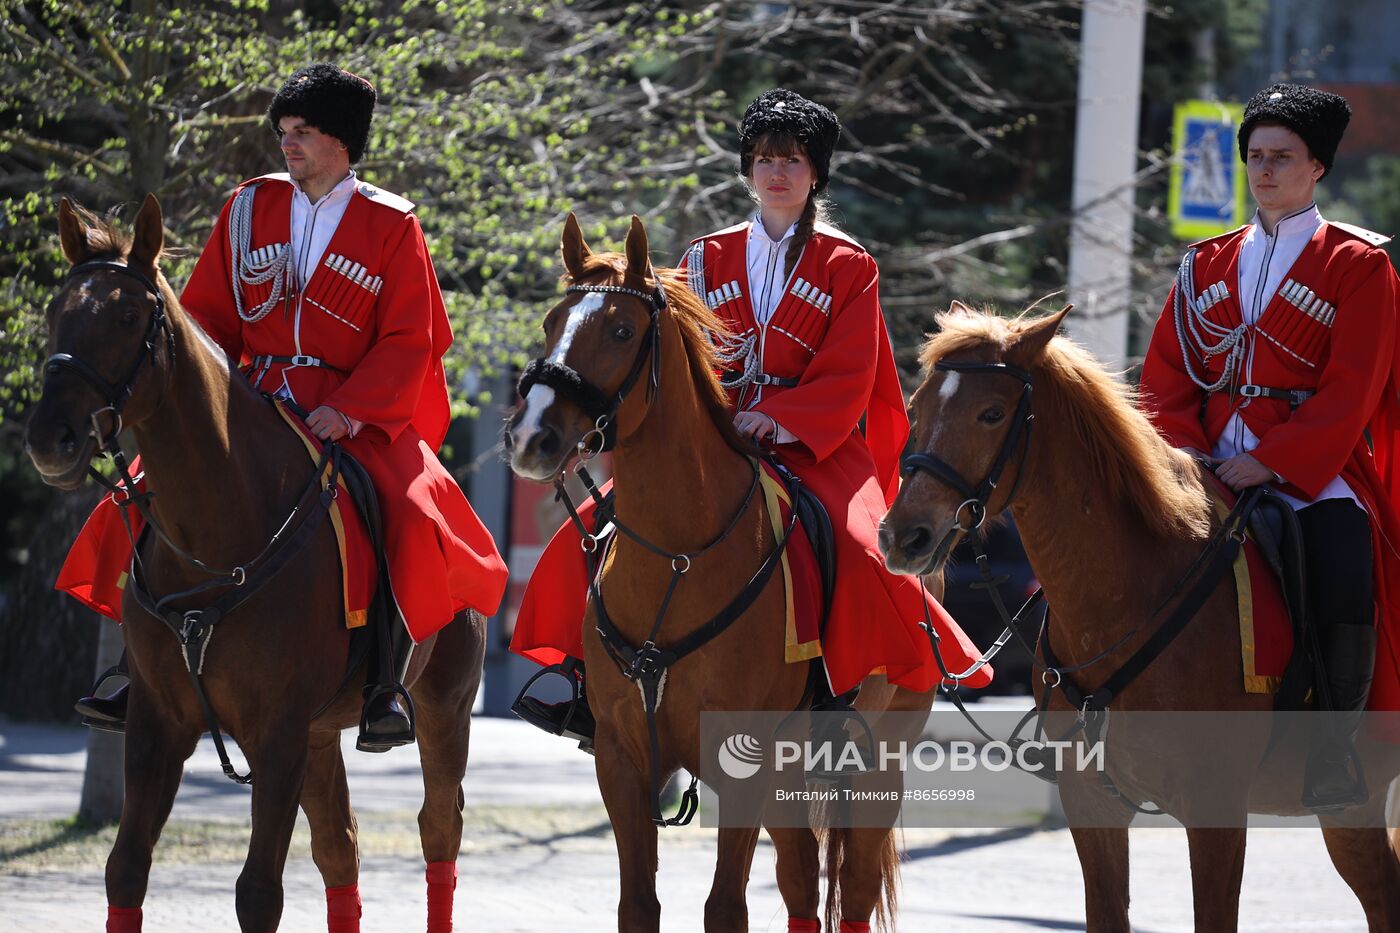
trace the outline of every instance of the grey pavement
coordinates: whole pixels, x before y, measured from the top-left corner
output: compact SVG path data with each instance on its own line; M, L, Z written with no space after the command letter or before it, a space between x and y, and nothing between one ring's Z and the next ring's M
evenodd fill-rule
M575 808L592 816L593 831L513 835L498 828L464 841L455 917L458 931L600 931L616 929L617 869L612 837L604 829L591 760L566 743L513 721L477 717L473 726L471 767L464 786L468 811L514 814L530 807ZM1067 830L957 831L920 829L907 831L898 931L956 928L960 932L1083 930L1082 879ZM1360 907L1329 864L1316 826L1296 829L1255 829L1250 832L1241 908L1242 931L1354 931L1365 929ZM86 735L79 729L0 723L0 833L8 820L68 817L78 808ZM100 929L106 915L101 868L15 872L0 863L0 930L51 933ZM233 886L241 865L226 857L197 864L156 862L146 903L146 930L199 931L234 929ZM1134 831L1132 842L1132 914L1138 933L1174 933L1193 929L1184 831L1154 828ZM364 931L423 929L423 863L399 845L386 854L362 833ZM663 931L697 931L714 864L714 831L695 827L662 832L659 882ZM407 833L420 798L416 753L408 748L377 756L356 753L348 733L345 754L353 799L364 829L401 816ZM224 779L207 739L189 762L171 820L247 823L248 791ZM324 898L320 876L295 843L285 875L284 931L324 931ZM773 878L773 852L765 839L756 855L748 894L752 930L784 931L785 918Z

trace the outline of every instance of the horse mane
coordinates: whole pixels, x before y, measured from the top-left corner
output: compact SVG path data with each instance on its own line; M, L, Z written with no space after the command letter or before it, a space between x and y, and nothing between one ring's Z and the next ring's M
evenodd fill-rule
M1069 431L1082 447L1089 475L1109 497L1133 510L1154 533L1167 537L1205 538L1210 532L1213 510L1192 458L1166 443L1136 404L1136 390L1110 373L1089 351L1063 337L1055 335L1040 357L1026 367L1035 375L1035 399L1041 439L1057 429ZM1007 319L986 308L979 312L950 312L937 317L940 332L930 336L921 349L920 359L926 375L940 359L959 353L991 350L997 359L1004 360L1008 349L1037 319L1024 314Z
M740 434L734 426L727 393L720 383L717 373L723 368L711 335L725 333L728 327L688 286L688 272L673 268L657 268L654 272L666 296L670 317L677 325L687 356L693 382L717 429L731 448L747 456L755 455L759 450ZM626 273L626 257L619 253L594 253L585 257L583 268L577 277L565 275L565 282L586 280L606 273L621 279Z
M92 252L88 259L97 260L125 260L132 245L132 235L118 227L114 217L110 215L100 215L80 205L72 204L73 208L86 232L88 248Z

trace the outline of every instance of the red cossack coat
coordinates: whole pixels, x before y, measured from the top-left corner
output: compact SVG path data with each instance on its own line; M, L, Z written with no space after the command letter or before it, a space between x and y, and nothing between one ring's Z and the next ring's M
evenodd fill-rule
M1400 522L1394 505L1400 477L1395 435L1400 426L1400 383L1394 370L1400 355L1397 309L1400 293L1395 272L1376 235L1323 221L1246 336L1253 343L1235 381L1286 390L1303 389L1315 393L1293 410L1287 400L1205 391L1187 374L1186 364L1209 385L1223 375L1225 353L1208 358L1183 320L1180 335L1174 313L1174 285L1146 353L1141 382L1143 408L1169 443L1209 453L1235 411L1260 441L1250 454L1285 480L1280 489L1307 501L1339 474L1356 494L1371 518L1376 598L1379 627L1377 673L1370 698L1371 709L1400 710L1400 640L1395 613L1400 604ZM1247 227L1195 244L1193 294L1183 297L1192 304L1215 283L1225 282L1231 295L1206 309L1205 318L1223 328L1237 328L1244 318L1236 296L1240 253ZM1312 290L1312 297L1300 298L1290 281Z
M832 688L842 693L882 667L892 682L916 691L929 690L941 680L927 637L919 627L926 609L942 637L940 649L950 672L964 671L980 654L938 602L925 596L917 578L889 574L875 544L878 525L899 487L898 461L910 428L879 301L877 265L864 249L834 228L819 224L790 274L787 291L767 325L758 326L750 302L746 266L747 222L695 241L683 264L692 270L692 284L738 337L752 337L762 373L800 380L796 387L760 386L735 394L731 402L769 415L798 440L776 447L777 456L821 499L830 515L837 542L837 581L823 650ZM515 627L511 649L541 664L555 663L565 656L582 657L582 624L586 603L586 573L576 530L567 522L549 543L531 579ZM980 687L991 679L986 667L966 683Z
M184 308L263 391L273 393L284 388L307 412L325 404L364 425L342 444L371 475L380 501L393 592L414 640L426 638L466 607L493 614L505 590L506 567L490 535L436 455L450 420L442 358L453 338L426 245L411 202L360 182L323 256L298 301L295 295L253 324L239 318L232 289L234 275L229 226L232 197L224 209L181 297ZM117 618L121 600L112 598L113 586L131 559L125 531L109 496L101 502L75 544L56 584L98 611ZM271 175L245 182L234 194L255 185L249 252L274 251L290 242L292 184L286 175ZM272 285L241 284L244 313L249 313L271 295ZM255 356L313 356L327 365L253 364Z

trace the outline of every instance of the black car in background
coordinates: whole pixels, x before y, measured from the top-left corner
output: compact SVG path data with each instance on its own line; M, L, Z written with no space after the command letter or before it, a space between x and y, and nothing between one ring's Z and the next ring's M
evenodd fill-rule
M1006 628L986 589L973 586L982 582L971 544L965 539L954 551L945 568L945 596L943 605L981 652L986 651ZM1039 586L1027 560L1015 525L1009 520L994 526L984 526L985 545L993 578L1006 577L997 588L1008 613L1014 615ZM974 695L1022 695L1030 693L1032 663L1026 651L1014 637L992 661L995 674L992 684ZM1044 612L1043 602L1022 620L1021 631L1032 646Z

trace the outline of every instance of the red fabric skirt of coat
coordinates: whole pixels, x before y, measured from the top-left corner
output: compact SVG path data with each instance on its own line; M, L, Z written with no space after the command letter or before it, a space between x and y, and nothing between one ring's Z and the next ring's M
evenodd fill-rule
M965 671L980 653L934 597L926 596L916 577L891 575L885 568L876 543L878 524L888 507L869 450L856 432L829 457L818 463L792 445L797 457L780 447L779 458L819 497L829 512L836 540L837 566L835 591L823 651L832 689L839 694L857 685L865 676L883 669L892 683L919 692L929 690L942 679L927 636L920 627L927 611L941 637L940 652L950 673ZM577 530L568 522L550 540L527 586L513 634L511 650L540 664L558 663L566 656L581 658L583 625L587 596L587 569ZM989 666L965 682L972 688L991 682ZM592 508L583 511L591 527Z
M379 500L394 596L415 641L421 641L447 624L460 611L470 607L490 616L498 607L506 585L506 568L492 538L450 474L411 425L390 444L371 436L345 439L342 446L363 465L373 481ZM121 597L131 559L131 546L118 508L109 495L99 502L71 549L55 585L99 613L120 619Z

